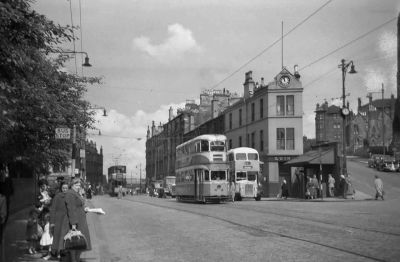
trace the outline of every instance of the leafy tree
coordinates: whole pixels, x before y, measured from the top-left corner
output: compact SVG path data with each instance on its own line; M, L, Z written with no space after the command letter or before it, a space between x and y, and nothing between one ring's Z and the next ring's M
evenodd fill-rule
M43 172L51 165L66 165L70 157L71 141L55 140L55 127L67 127L71 128L75 125L83 130L91 127L94 121L92 113L86 113L90 104L82 98L86 91L86 85L100 82L98 78L87 78L67 73L62 71L66 58L61 56L56 58L50 58L47 54L60 52L59 45L65 42L72 41L72 27L58 25L31 9L29 0L1 0L0 5L0 163L7 163L17 160L23 161L36 170Z

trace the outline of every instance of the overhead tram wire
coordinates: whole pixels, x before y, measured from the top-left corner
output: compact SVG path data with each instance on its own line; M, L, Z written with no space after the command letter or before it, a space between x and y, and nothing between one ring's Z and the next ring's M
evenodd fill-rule
M299 71L303 70L313 65L326 58L340 50L348 46L361 39L374 32L397 19L397 17L394 17L382 24L363 34L354 39L339 47L333 50L327 54L308 64L300 68L299 67Z
M237 73L241 70L246 66L259 57L271 48L281 41L281 40L303 24L313 16L319 12L321 10L333 0L328 0L328 1L304 19L290 30L282 36L280 37L270 45L262 50L262 51L252 58L245 63L226 77L210 88L214 89Z

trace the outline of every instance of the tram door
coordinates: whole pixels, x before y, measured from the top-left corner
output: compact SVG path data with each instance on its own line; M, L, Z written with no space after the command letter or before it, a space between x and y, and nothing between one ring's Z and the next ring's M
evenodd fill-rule
M195 199L201 201L203 200L203 171L200 169L196 169L195 172Z

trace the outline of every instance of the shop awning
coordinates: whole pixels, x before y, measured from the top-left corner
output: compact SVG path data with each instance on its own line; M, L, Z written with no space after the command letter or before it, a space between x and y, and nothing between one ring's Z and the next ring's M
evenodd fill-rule
M299 167L309 165L317 165L321 164L326 165L335 165L334 150L335 149L331 148L330 149L326 149L316 150L309 151L302 155L298 157L288 161L284 163L284 165L288 165L295 166Z

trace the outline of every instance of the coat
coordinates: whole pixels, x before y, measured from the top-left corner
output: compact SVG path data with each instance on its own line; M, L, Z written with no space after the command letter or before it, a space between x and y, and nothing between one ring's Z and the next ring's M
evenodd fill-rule
M69 228L64 227L63 229L62 225L63 221L67 214L67 210L65 200L65 193L61 192L60 192L55 195L50 208L50 224L54 225L53 232L53 237L52 250L56 250L58 251L64 249L63 246L64 241L63 239L69 230Z
M91 250L91 244L89 231L86 218L86 213L84 209L84 199L77 192L70 188L65 194L65 200L67 211L67 216L64 217L61 230L65 230L68 232L74 224L77 225L77 229L86 237L87 243L87 250Z

